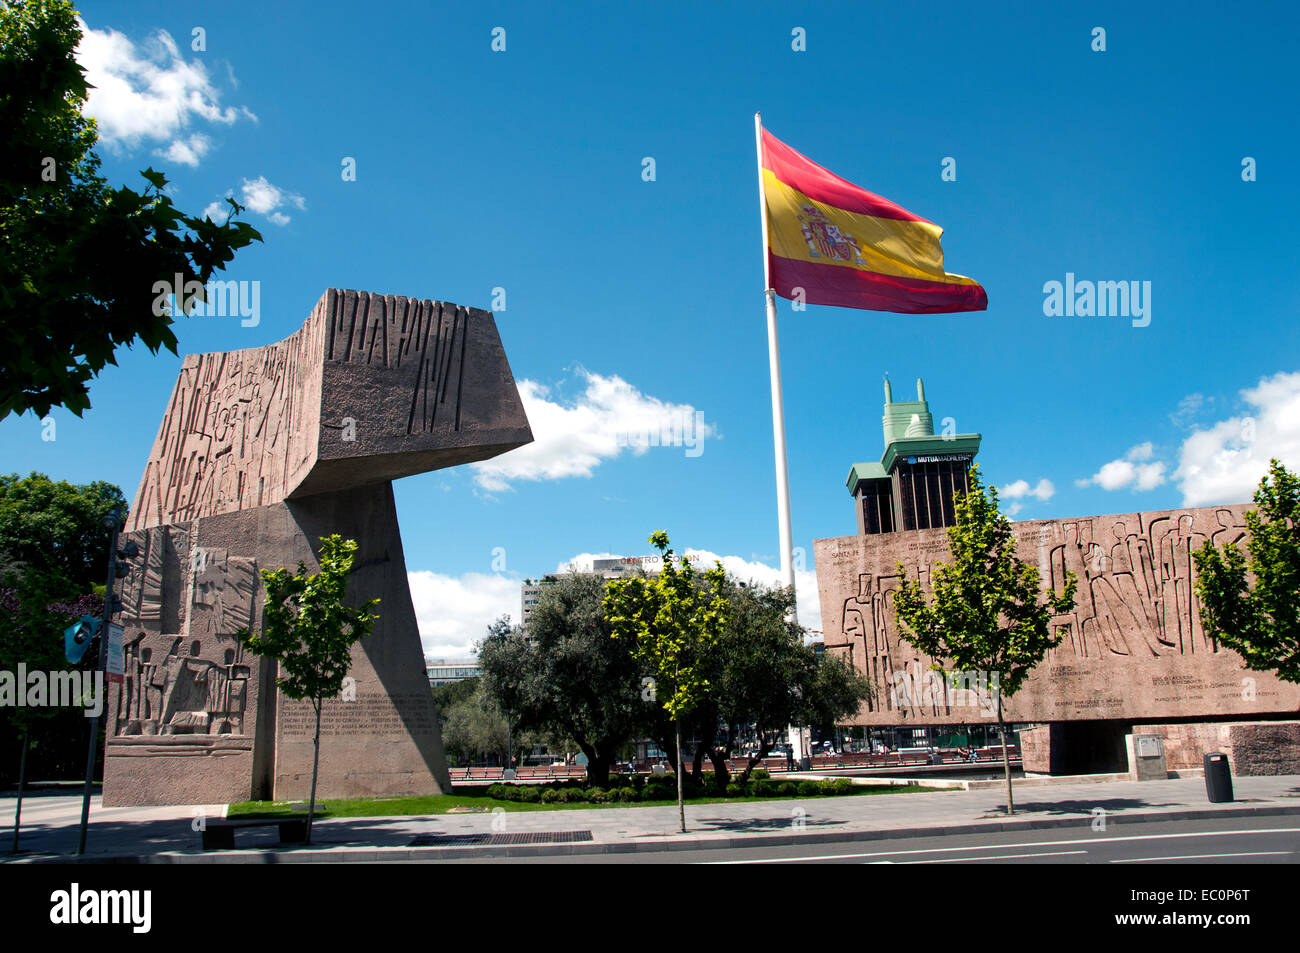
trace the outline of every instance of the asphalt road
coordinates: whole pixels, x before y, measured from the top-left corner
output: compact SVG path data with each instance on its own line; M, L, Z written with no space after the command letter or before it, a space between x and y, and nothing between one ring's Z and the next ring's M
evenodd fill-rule
M1095 830L1085 821L1077 828L971 834L766 847L760 846L710 850L676 850L522 858L472 858L438 863L483 863L746 864L837 863L860 864L949 864L992 863L1027 864L1237 864L1300 863L1300 819L1291 817L1263 818L1242 817L1199 821L1108 823L1106 830Z

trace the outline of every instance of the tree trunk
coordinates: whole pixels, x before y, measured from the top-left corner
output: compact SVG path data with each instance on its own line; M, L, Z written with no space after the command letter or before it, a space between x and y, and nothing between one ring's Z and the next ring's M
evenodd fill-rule
M728 760L731 751L734 747L735 731L734 727L728 723L722 733L722 745L711 747L709 751L709 757L713 761L715 770L715 779L720 777L719 787L723 788L732 781Z
M659 741L660 747L664 749L666 759L669 765L674 767L675 771L679 760L679 756L676 746L675 737L666 737Z
M746 767L741 775L738 779L738 783L743 783L747 782L755 766L765 758L773 746L773 741L765 739L762 742L758 752L749 758Z
M680 721L674 720L677 757L677 768L676 772L680 827L682 833L686 832L684 812L683 777L681 751Z
M597 786L604 787L608 786L610 767L613 761L613 755L612 750L616 750L616 746L607 745L602 738L592 743L578 742L579 751L587 757L586 774L586 781L589 786ZM566 755L566 764L568 759Z
M24 731L22 753L20 759L20 768L17 799L15 811L13 841L11 851L16 854L19 849L19 842L21 811L25 782L25 766L30 740L29 731Z
M587 771L587 779L589 786L608 787L609 781L610 768L613 760L612 755L596 755L591 751L584 751L588 758Z
M708 750L708 755L714 767L715 784L719 790L724 790L730 779L726 755L726 749L711 746Z
M313 771L309 804L306 835L306 844L311 845L312 826L314 818L314 812L318 773L320 737L320 728L322 699L317 698L315 708L315 723L314 746Z
M692 767L692 776L695 781L702 783L703 763L707 748L707 742L701 741L697 747L694 756Z
M1007 815L1014 815L1014 806L1011 775L1009 763L1009 755L1002 709L1002 697L999 691L998 702L998 720L1002 749L1007 797Z

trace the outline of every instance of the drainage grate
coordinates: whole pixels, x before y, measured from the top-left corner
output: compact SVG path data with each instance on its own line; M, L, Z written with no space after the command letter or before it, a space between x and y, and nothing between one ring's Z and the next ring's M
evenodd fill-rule
M535 844L552 844L589 842L593 840L591 830L573 831L501 833L483 834L428 834L416 836L408 846L415 847L442 846L505 846Z

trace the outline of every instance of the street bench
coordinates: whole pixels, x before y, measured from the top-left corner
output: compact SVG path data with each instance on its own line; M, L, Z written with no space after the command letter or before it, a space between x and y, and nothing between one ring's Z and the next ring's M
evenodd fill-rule
M207 821L202 833L202 850L234 849L234 833L236 829L275 826L279 827L280 844L298 844L305 843L307 836L307 817L294 817L278 819L220 819Z

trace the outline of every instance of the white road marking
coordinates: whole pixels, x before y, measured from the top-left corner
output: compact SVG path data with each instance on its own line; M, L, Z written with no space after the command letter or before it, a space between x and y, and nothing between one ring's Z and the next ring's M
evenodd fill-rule
M1076 850L1072 851L1056 851L1020 854L989 855L976 857L959 857L909 861L903 862L914 865L929 864L975 862L991 860L1016 859L1034 857L1087 854L1087 850Z
M1009 849L1015 848L1069 846L1086 844L1095 846L1102 843L1205 837L1277 834L1300 834L1300 828L1279 828L1230 831L1213 831L1150 835L1102 836L1090 838L1037 842L1013 843L907 850L845 853L827 855L716 861L704 862L714 865L768 863L786 863L843 859L900 856L916 854L951 853L962 851Z
M1174 860L1183 860L1222 857L1237 857L1293 854L1295 851L1261 851L1257 852L1223 853L1217 854L1202 854L1122 859L1111 860L1110 863L1125 863L1158 862Z

